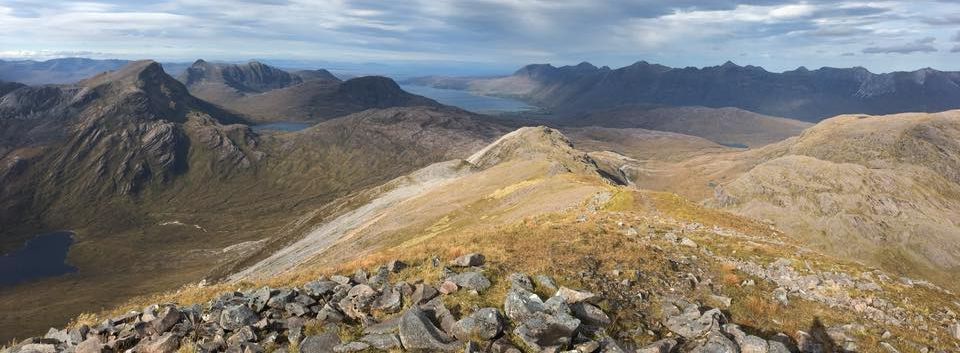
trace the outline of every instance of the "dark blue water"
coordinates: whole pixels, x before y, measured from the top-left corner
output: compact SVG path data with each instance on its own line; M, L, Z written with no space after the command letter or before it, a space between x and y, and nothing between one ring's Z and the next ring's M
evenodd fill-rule
M65 263L68 251L73 242L73 232L65 231L58 231L39 235L27 241L23 247L0 257L0 287L5 287L32 280L61 275L76 272L77 268Z
M443 104L448 105L455 106L468 111L484 114L495 114L524 111L533 110L538 109L521 101L511 99L480 95L474 94L467 91L435 88L426 86L410 85L403 85L402 87L405 91L433 99Z
M278 132L290 132L299 131L307 128L313 125L310 123L286 122L277 122L275 123L271 123L251 126L252 130L256 132L267 132L271 131Z

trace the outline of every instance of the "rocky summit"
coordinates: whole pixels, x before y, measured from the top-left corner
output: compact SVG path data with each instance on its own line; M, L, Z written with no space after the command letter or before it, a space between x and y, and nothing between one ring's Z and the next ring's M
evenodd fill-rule
M169 303L158 303L99 322L58 329L51 328L44 336L25 340L5 349L3 353L57 352L124 352L171 353L186 350L200 352L301 352L306 353L387 351L476 352L670 352L676 350L699 352L797 352L799 344L780 332L764 337L746 333L720 310L678 298L665 299L662 303L662 322L655 331L642 329L638 334L663 337L642 347L624 344L611 337L612 319L607 313L610 302L602 296L587 291L555 286L549 276L537 273L535 282L525 273L511 273L507 278L509 289L501 305L490 307L450 304L450 295L460 290L468 291L472 301L485 301L489 282L479 254L470 254L455 260L442 270L446 278L397 280L403 273L419 270L400 261L378 267L371 276L365 271L316 279L296 288L263 287L251 290L224 292L205 304L186 306ZM832 343L810 335L808 340L800 343L804 352L826 351ZM443 285L467 277L483 285L466 285L444 291Z

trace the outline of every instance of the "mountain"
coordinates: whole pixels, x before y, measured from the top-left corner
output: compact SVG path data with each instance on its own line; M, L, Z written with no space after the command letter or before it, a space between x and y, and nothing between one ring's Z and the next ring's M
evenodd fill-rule
M759 219L768 219L819 248L906 273L920 273L949 279L960 267L960 178L960 110L933 114L903 114L888 116L846 115L825 120L796 138L770 148L771 157L737 178L717 188L714 202L717 206Z
M757 147L780 141L798 135L812 124L796 120L767 116L736 108L674 107L626 106L612 109L594 111L581 115L577 115L552 121L565 126L594 126L614 128L634 128L672 132L693 136L701 137L719 144L736 147Z
M54 84L73 83L88 77L104 72L118 69L130 63L126 60L100 60L81 58L64 58L44 61L23 60L19 61L6 61L0 60L0 80L21 82L27 84Z
M37 233L66 228L76 233L67 262L80 269L76 274L26 283L0 292L0 330L5 338L69 319L86 305L111 306L131 296L173 288L199 279L261 250L271 237L304 230L294 224L310 211L355 191L382 183L432 163L465 156L503 133L505 129L460 109L438 106L373 109L327 121L300 132L260 135L252 131L244 118L191 95L183 84L166 74L158 63L144 61L67 86L22 86L0 97L0 153L0 252L9 252ZM366 97L364 79L341 88L360 101L376 101L379 97ZM70 286L70 291L44 291L40 288ZM41 306L26 305L40 301L48 304Z
M848 113L883 114L906 112L936 112L960 107L960 73L939 71L927 68L915 71L874 74L863 68L824 68L813 70L803 68L776 74L755 66L741 66L728 62L722 65L702 68L673 68L641 61L615 70L584 63L574 66L555 67L548 64L527 65L508 77L477 79L456 82L436 78L416 80L422 84L440 83L448 87L464 88L478 93L514 97L565 115L585 113L627 105L649 104L667 106L735 107L762 114L814 122L836 115Z
M439 104L429 99L404 92L393 80L385 77L371 76L355 78L345 81L340 80L325 70L305 71L290 73L255 61L242 65L208 63L199 59L179 78L191 92L199 97L244 115L256 122L282 121L287 122L317 122L373 108L386 108L398 106L438 106Z
M525 127L507 134L467 156L436 163L333 202L341 208L327 216L303 218L296 223L310 225L291 237L274 242L270 254L260 254L225 279L134 299L111 309L77 317L73 327L50 330L46 338L12 343L10 353L83 343L82 348L102 349L132 346L138 351L257 349L263 346L309 351L385 350L422 351L457 351L489 346L490 351L621 351L640 352L769 351L780 352L949 350L956 346L957 318L948 314L956 295L948 289L807 249L792 234L744 217L699 206L676 195L621 187L606 177L589 154L579 150L561 132L543 127ZM85 336L69 334L84 324L92 328Z

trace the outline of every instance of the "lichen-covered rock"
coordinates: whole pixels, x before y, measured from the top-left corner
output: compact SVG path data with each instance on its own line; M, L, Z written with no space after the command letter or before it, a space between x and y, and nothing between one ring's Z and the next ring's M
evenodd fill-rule
M498 337L502 331L504 324L499 312L494 308L482 308L462 319L455 324L453 328L453 334L457 339L465 341L472 340L488 341Z
M447 278L447 280L454 283L461 288L482 292L491 286L491 282L481 272L465 272Z
M404 348L410 350L441 351L455 351L459 350L461 346L452 338L442 331L432 322L425 312L417 307L412 307L405 312L401 318L399 324L399 337Z
M220 318L220 326L227 330L236 330L244 326L252 325L259 320L259 316L252 309L245 305L234 305L223 309Z
M485 260L484 255L477 253L471 253L459 257L450 262L451 266L464 267L480 266L484 264Z
M333 349L341 343L339 336L335 332L329 331L319 335L306 337L299 345L299 351L302 353L334 353Z

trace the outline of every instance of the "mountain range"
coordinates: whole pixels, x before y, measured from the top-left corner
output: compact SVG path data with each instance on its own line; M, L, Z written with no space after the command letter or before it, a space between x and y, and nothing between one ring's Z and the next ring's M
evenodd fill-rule
M392 349L459 350L474 344L493 351L578 348L582 351L703 351L721 346L730 351L833 351L948 350L960 347L960 322L954 312L960 256L960 110L880 116L857 113L818 120L831 109L886 109L916 96L922 105L949 96L953 73L930 72L923 80L890 73L894 89L869 82L864 98L826 97L851 88L859 70L800 70L779 74L733 65L701 69L672 69L646 63L615 70L584 64L571 67L529 66L506 78L443 79L443 86L536 101L551 112L482 116L403 91L392 79L376 76L342 80L324 70L287 71L257 62L226 64L198 60L175 78L159 62L139 61L71 83L51 85L0 84L0 253L9 253L40 232L68 229L76 233L67 260L78 272L0 289L0 339L35 335L54 325L46 337L12 342L3 353L86 349L169 353L183 348L256 352L267 347L310 353L394 344ZM457 331L484 309L496 311L495 333L481 336ZM254 129L270 122L305 122L301 131L274 131ZM778 99L806 89L808 103L783 106ZM813 123L779 117L786 111L806 113ZM706 105L703 97L745 105ZM441 86L438 78L416 82Z
M698 68L673 68L642 61L617 69L595 66L585 62L577 65L557 67L547 64L528 65L505 77L481 78L427 77L411 79L404 82L453 89L463 89L478 93L516 98L548 109L562 117L630 105L733 107L763 114L815 122L837 115L849 113L884 114L907 112L933 112L960 108L960 73L939 71L927 68L915 71L875 74L861 67L841 69L828 67L812 70L802 68L777 74L756 66L740 66L730 62L717 66Z

